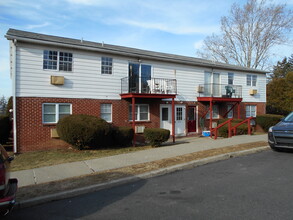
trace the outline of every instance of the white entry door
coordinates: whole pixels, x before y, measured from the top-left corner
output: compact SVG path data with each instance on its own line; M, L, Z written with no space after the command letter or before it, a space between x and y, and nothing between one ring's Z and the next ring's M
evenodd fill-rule
M186 121L185 116L185 112L186 110L184 105L175 105L175 135L181 136L186 134L185 129L185 125ZM170 105L161 105L160 108L160 127L166 129L170 130L170 131L172 135L172 106Z

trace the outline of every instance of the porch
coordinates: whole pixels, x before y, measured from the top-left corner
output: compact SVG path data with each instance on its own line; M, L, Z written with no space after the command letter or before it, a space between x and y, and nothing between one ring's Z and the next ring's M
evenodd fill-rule
M175 103L174 99L176 98L177 88L177 83L176 79L153 78L149 77L138 77L135 76L131 77L126 77L121 79L121 93L120 95L122 99L131 99L131 105L132 119L135 119L136 109L135 107L137 99L171 99L171 121L172 123L171 130L173 142L175 143ZM135 131L136 125L136 120L132 120L132 127L134 131L134 135L133 142L135 146L136 140L136 135Z

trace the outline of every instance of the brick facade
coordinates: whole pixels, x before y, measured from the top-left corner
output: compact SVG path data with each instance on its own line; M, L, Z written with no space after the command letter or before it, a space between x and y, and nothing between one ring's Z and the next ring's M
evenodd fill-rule
M88 114L100 117L100 104L108 103L112 104L112 123L116 126L127 126L131 127L132 123L128 120L129 114L129 105L131 104L131 100L106 100L84 99L52 98L21 97L17 97L17 141L18 151L21 152L59 148L67 148L71 146L59 139L51 138L51 129L56 127L56 124L42 124L42 103L72 103L72 114ZM143 125L147 128L156 128L160 127L160 104L167 104L159 99L136 99L136 104L149 104L150 112L150 121L144 122L136 122L136 125ZM257 114L265 114L265 103L241 103L241 118L245 118L245 106L248 104L257 106ZM202 103L191 102L175 103L176 104L185 104L186 106L198 106L198 118L200 118L204 111L205 107ZM227 110L226 103L219 104L220 114L221 119ZM236 116L237 112L235 109L234 116ZM187 121L186 123L186 131L187 129Z

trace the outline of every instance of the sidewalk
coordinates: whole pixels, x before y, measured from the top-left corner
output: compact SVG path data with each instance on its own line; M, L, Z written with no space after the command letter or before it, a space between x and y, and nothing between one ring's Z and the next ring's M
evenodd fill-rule
M176 143L168 146L156 148L124 154L102 158L82 161L62 164L51 166L38 168L27 170L12 172L11 177L18 179L19 187L34 185L42 183L46 183L89 174L102 171L120 168L133 165L169 158L187 154L206 150L220 148L234 145L257 142L260 141L267 141L267 134L262 135L254 135L250 136L246 135L236 136L229 138L214 140L210 138L205 138L189 137L177 139Z

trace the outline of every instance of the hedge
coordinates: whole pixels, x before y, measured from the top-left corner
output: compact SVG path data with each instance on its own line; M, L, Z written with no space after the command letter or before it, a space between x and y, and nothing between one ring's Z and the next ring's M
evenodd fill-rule
M9 116L0 116L0 144L4 144L8 141L12 127L12 126Z
M126 147L131 145L133 138L134 132L132 128L130 127L115 127L114 130L113 135L114 145L120 147Z
M265 114L261 115L257 115L256 118L256 122L263 130L267 132L270 127L275 125L276 124L285 116L282 115L268 114Z
M246 122L245 124L243 124L239 126L238 126L236 131L237 131L236 135L240 135L247 134L248 132L248 127ZM218 134L219 136L227 138L228 136L228 124L227 124L222 127L218 129ZM243 121L242 119L233 119L231 123L232 127ZM219 124L220 124L230 119L220 119L218 123Z
M73 115L67 116L59 120L57 124L57 131L60 138L73 146L78 149L83 149L86 147L96 148L108 146L113 144L112 134L113 130L110 125L105 120L98 118L94 116L79 114L81 115Z
M166 129L156 128L146 128L144 131L144 136L147 141L152 145L150 146L157 147L161 145L161 144L169 139L170 135L170 131Z

